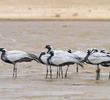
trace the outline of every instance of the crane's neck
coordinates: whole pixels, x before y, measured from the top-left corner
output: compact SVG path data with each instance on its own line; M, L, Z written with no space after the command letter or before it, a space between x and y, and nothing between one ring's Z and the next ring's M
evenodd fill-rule
M5 55L6 51L4 50L0 51L2 52L1 57L1 58L4 62L6 59Z
M51 50L51 47L50 49L49 47L47 52L48 54Z
M47 59L48 64L52 65L51 64L50 60L54 55L55 54L51 53L49 57Z
M87 53L86 57L84 59L85 62L88 63L90 62L88 58L90 55L90 53Z
M46 48L48 49L47 53L49 53L50 52L52 48L50 47Z
M44 54L40 54L39 58L39 62L43 64L44 64L41 58L43 55L46 55Z

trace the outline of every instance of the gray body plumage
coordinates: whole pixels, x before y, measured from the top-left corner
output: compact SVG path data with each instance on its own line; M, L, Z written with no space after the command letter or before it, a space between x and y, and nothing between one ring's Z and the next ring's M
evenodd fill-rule
M13 77L17 77L17 69L15 65L16 65L16 63L18 63L19 62L20 63L20 62L29 62L31 61L34 60L36 61L39 62L39 60L38 57L35 55L34 54L27 53L28 52L20 51L20 50L12 50L12 51L7 51L6 49L3 48L0 48L0 50L3 53L1 54L1 58L4 62L9 63L14 65L14 69L13 69ZM16 72L16 73L15 73ZM16 74L16 75L15 74Z

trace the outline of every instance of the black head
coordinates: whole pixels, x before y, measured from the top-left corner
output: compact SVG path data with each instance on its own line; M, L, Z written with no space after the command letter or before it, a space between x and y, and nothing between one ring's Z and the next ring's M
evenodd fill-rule
M68 49L68 52L71 53L72 53L71 49Z
M107 53L109 52L105 49L100 50L101 53Z
M105 53L105 50L100 50L101 53Z
M46 45L45 48L50 49L51 49L51 45Z
M91 54L91 50L87 50L87 54L91 55L89 54Z
M2 52L6 50L4 48L0 48L0 52L1 50Z
M93 50L94 52L98 52L98 49L94 48Z
M92 54L99 51L97 50L99 49L93 48L89 49L87 51L88 54Z

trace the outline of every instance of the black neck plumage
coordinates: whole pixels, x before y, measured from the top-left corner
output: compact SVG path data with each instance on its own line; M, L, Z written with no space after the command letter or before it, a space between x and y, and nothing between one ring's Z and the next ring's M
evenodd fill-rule
M51 50L51 47L50 49L49 47L47 52L48 54Z
M91 63L88 58L90 56L90 52L89 54L88 52L84 60L86 63L91 64Z
M52 65L51 64L50 60L53 56L53 54L50 54L50 55L47 59L48 64Z
M1 55L1 59L5 62L7 63L11 63L12 65L12 62L7 59L5 55L6 55L6 51L3 50Z

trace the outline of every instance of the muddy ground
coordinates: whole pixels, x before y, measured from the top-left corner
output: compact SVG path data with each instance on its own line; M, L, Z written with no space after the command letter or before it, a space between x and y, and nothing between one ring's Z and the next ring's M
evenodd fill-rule
M102 68L101 66L101 80L97 81L95 79L96 73L95 75L96 66L86 65L85 65L84 69L83 69L79 67L79 73L76 72L76 65L72 65L69 69L68 78L60 79L62 78L56 79L56 67L52 67L53 71L53 79L46 79L45 76L46 70L46 66L33 61L29 63L21 63L17 64L18 72L18 78L13 80L12 75L13 66L9 64L7 64L0 60L0 100L110 100L110 80L108 80L108 74L110 70L110 68ZM86 52L87 48L93 48L93 47L101 49L106 48L109 52L110 50L110 22L100 22L96 21L93 22L83 21L32 21L0 21L0 47L4 47L8 50L13 50L13 49L26 51L27 52L33 53L39 56L40 52L45 51L47 50L44 48L46 44L48 44L52 45L54 49L60 49L65 50L72 49L73 51L77 50L81 50ZM63 68L64 72L65 72L66 67Z

